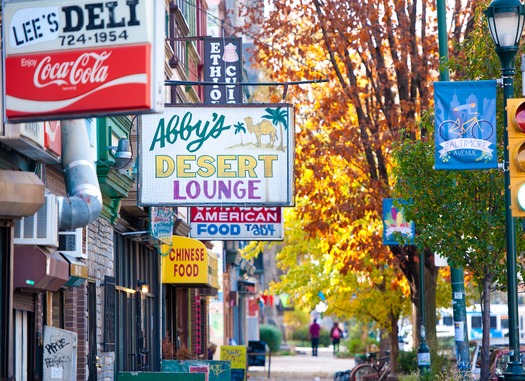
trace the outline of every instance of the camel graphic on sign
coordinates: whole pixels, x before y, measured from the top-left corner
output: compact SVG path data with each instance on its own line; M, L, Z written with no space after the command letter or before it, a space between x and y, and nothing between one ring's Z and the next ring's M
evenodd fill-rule
M261 147L261 137L267 135L270 137L270 141L267 147L273 147L275 142L277 138L277 130L270 120L265 119L254 125L252 117L246 117L244 118L246 125L247 129L249 133L253 133L256 135L257 143L257 147Z

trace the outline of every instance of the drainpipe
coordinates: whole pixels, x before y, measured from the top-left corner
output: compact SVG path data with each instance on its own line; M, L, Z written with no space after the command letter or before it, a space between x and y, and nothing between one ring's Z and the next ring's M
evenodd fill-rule
M95 166L91 152L85 119L64 120L61 127L62 137L62 165L66 187L67 197L58 197L58 220L59 230L73 229L86 226L98 218L101 211L103 202Z

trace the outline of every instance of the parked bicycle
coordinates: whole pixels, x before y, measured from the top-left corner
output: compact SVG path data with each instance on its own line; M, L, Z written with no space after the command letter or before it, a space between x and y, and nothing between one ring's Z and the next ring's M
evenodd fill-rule
M364 380L384 381L390 372L391 370L389 352L386 351L387 356L379 359L377 359L377 353L374 352L366 354L365 362L357 365L352 369L344 371L339 371L334 374L334 381L366 381Z
M390 358L388 352L386 357L381 358L377 359L377 353L367 353L367 363L360 364L353 368L349 376L349 381L366 381L370 380L379 381L384 381L390 373L391 368Z

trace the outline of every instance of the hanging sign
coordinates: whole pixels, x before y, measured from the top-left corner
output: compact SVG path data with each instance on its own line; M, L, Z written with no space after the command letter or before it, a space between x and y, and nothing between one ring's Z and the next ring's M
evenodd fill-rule
M164 2L141 0L130 1L124 0L101 1L87 0L21 1L5 0L3 8L3 27L5 118L9 121L14 121L89 116L100 114L108 115L136 112L157 112L162 110L164 105Z
M176 212L172 208L168 207L151 207L149 213L149 219L150 223L149 230L149 234L165 244L170 244L173 231L173 227L176 216Z
M228 105L208 107L183 105L178 107L166 107L164 115L145 115L140 131L139 180L139 204L150 206L291 206L293 202L294 126L293 108L286 104L262 105Z
M161 252L162 260L161 264L162 270L162 283L199 287L207 287L218 288L218 260L214 253L207 249L205 245L201 242L192 238L177 236L172 236L171 245L161 245Z
M461 170L497 168L496 139L496 81L491 80L487 81L449 82L434 82L435 106L435 169Z
M242 77L242 38L226 37L218 38L204 38L204 82L228 83L230 85L208 85L204 86L204 104L223 104L242 103L242 86L235 84L241 81Z
M190 210L190 225L191 227L190 236L194 238L207 240L283 240L283 235L282 208L278 207L271 208L259 207L192 207Z
M403 237L407 244L413 244L415 235L415 225L413 221L407 221L405 217L402 205L407 203L407 201L400 199L385 198L387 199L383 199L383 244L388 245L398 245L403 244L398 241L396 237L396 233Z

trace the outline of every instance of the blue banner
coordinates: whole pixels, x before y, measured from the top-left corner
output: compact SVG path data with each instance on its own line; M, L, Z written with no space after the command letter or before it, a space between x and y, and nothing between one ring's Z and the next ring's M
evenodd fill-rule
M496 80L486 81L450 82L434 82L435 112L435 169L460 170L483 169L497 168L496 135Z
M383 244L387 245L414 244L415 229L415 225L413 221L407 221L404 215L404 210L402 205L407 203L407 201L402 199L385 198L383 201L383 207L382 216L384 229L383 232ZM404 238L405 242L403 243L397 241L395 233L399 233Z

